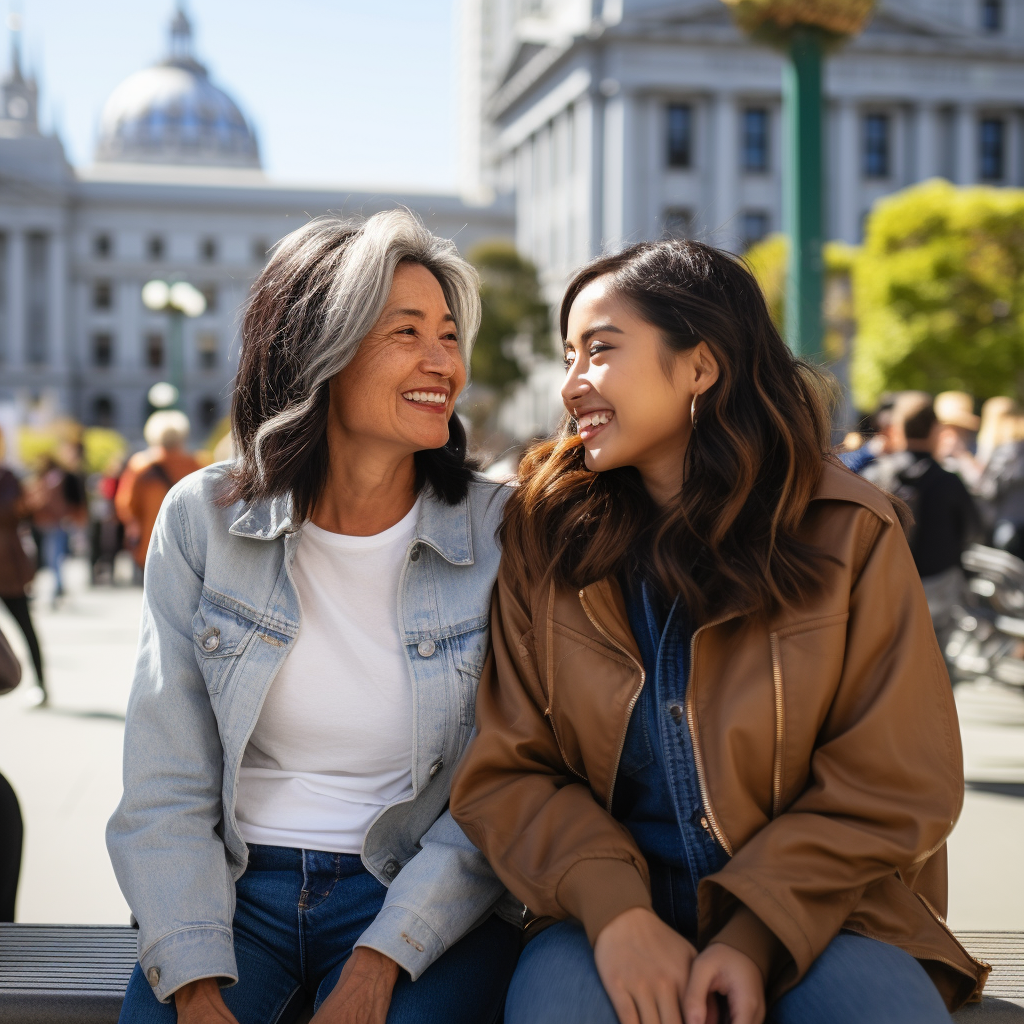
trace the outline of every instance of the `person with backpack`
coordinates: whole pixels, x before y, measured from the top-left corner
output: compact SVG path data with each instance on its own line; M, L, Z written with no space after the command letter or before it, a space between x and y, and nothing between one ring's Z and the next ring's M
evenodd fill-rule
M943 468L934 456L942 428L935 411L932 397L924 392L911 391L900 395L893 407L893 418L898 450L863 468L862 476L904 502L910 510L913 520L907 528L910 549L923 584L937 635L942 640L951 623L953 608L964 601L966 582L961 565L961 554L979 531L980 521L974 502L959 476Z
M132 550L134 560L140 571L144 568L150 540L163 499L174 484L201 467L199 462L183 448L190 432L190 424L186 415L178 410L161 410L151 415L145 424L144 435L149 447L130 458L120 479L115 496L115 509L125 528L126 543Z

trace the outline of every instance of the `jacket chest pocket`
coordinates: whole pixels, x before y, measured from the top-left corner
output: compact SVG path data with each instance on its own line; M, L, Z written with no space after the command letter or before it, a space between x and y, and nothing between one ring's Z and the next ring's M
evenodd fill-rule
M838 614L785 628L770 634L775 712L775 750L773 762L772 817L777 816L802 792L808 781L811 757L843 671L848 613Z
M449 642L458 682L461 724L471 727L474 723L476 693L480 677L489 649L489 629L485 624L452 637Z
M215 694L219 692L238 664L240 658L252 641L258 627L256 622L235 610L226 608L210 599L204 594L192 621L193 645L196 658L210 694Z

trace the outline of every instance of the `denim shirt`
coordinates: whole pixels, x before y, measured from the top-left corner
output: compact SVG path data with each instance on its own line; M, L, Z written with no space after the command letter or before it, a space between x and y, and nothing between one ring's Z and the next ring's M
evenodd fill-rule
M627 581L623 588L630 625L640 650L648 680L629 723L613 803L613 816L629 829L649 865L654 912L693 943L697 934L697 886L700 879L721 869L729 857L701 822L704 816L691 739L685 713L685 699L689 676L691 627L678 598L666 611L646 581Z
M301 627L299 600L289 571L302 538L301 523L293 521L289 497L254 505L217 506L216 498L227 469L223 463L192 474L172 488L159 514L147 560L140 643L125 729L124 794L107 827L107 845L118 881L139 927L139 961L158 998L165 1002L178 987L203 976L238 980L231 933L236 881L246 869L248 849L238 832L234 811L238 769L265 697ZM514 917L514 905L484 859L455 823L447 809L451 777L473 731L476 689L489 644L489 601L499 562L496 532L508 489L477 478L464 501L453 508L426 492L401 574L397 616L413 689L412 796L384 808L368 830L361 853L364 866L389 888L383 908L357 944L373 947L399 963L414 979L500 902L505 916Z

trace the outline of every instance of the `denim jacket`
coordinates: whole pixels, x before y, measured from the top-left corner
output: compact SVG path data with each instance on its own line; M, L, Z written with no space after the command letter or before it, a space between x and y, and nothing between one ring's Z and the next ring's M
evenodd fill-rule
M303 533L287 498L225 508L214 502L227 468L222 463L191 475L172 488L160 512L148 554L140 644L125 731L124 794L107 827L107 845L117 878L139 928L139 962L157 997L163 1001L187 982L212 975L237 982L232 933L236 881L246 869L248 849L238 831L234 812L239 765L266 695L300 628L300 604L289 572ZM447 810L451 777L473 730L476 687L489 645L488 610L500 556L495 537L507 490L478 478L461 504L449 507L427 492L402 572L397 613L408 662L414 704L412 797L387 806L372 824L363 842L362 863L389 889L384 907L357 943L380 950L416 977L494 908L505 892L481 853L468 841Z

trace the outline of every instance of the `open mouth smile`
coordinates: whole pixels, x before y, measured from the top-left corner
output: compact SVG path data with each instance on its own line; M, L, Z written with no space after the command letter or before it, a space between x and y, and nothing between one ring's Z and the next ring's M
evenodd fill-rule
M409 403L429 412L445 412L448 398L448 392L425 390L413 390L402 393L403 399Z
M592 440L610 422L614 419L614 411L605 409L582 414L577 420L579 437L584 441Z

